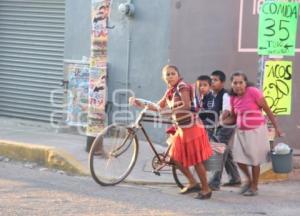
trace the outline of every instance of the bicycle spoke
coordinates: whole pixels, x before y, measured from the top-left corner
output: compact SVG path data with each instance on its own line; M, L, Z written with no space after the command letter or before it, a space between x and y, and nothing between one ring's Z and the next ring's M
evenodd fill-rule
M113 185L118 183L122 181L130 172L135 163L137 155L138 146L137 145L137 138L132 132L128 132L127 126L119 125L112 125L107 128L104 131L95 141L92 147L90 155L90 168L92 176L96 182L102 185ZM102 146L102 153L99 157L94 155L92 152L97 149L97 145Z

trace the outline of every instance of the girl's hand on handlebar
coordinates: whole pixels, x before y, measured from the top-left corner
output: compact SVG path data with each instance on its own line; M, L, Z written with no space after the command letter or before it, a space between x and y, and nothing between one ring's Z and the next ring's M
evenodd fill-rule
M143 104L139 102L141 101L138 100L134 97L130 97L129 100L129 104L136 107L143 108L144 108Z
M129 99L129 103L134 106L141 108L145 108L149 110L155 111L159 111L160 109L159 105L156 104L150 101L140 98L130 97Z

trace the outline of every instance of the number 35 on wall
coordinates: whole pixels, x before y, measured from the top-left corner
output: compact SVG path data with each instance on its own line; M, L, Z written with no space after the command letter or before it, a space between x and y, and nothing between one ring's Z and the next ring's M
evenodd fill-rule
M263 4L260 9L259 21L258 42L258 55L281 55L291 56L295 55L295 51L297 30L297 22L299 10L299 3L295 2L270 2L270 1Z

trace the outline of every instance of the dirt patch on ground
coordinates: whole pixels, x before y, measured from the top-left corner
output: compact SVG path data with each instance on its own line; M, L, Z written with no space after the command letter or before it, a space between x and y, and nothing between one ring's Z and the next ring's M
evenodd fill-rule
M294 169L289 175L289 180L300 180L300 169Z

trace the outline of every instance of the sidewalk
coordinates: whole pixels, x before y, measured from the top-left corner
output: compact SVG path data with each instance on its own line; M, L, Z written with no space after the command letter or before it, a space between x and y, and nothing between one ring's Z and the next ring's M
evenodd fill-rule
M15 119L0 117L0 155L6 156L18 160L26 160L38 163L38 164L52 168L64 170L67 173L77 175L89 175L88 154L85 150L86 144L86 136L63 133L57 133L49 124L41 123L32 123L28 121L14 120ZM142 184L153 184L157 183L166 184L173 184L174 182L171 171L169 170L163 171L160 176L156 176L152 172L151 162L153 157L153 154L147 142L140 141L140 147L137 162L131 174L127 177L126 181ZM269 181L270 180L283 180L287 179L287 175L279 175L274 176L269 170L271 166L265 166L263 172L262 177ZM165 148L157 144L156 146L162 152ZM226 174L223 179L226 181Z
M18 160L26 160L38 163L38 164L52 168L60 169L70 174L79 175L90 175L88 160L88 154L85 150L86 146L86 136L66 133L57 133L49 124L41 123L32 123L28 121L16 120L9 118L0 117L0 155L6 156ZM171 171L166 171L161 173L161 176L157 176L152 173L151 162L152 162L153 154L148 144L140 140L138 159L132 173L127 177L126 181L143 184L158 183L173 184L174 182ZM163 147L157 145L158 149L163 151Z

